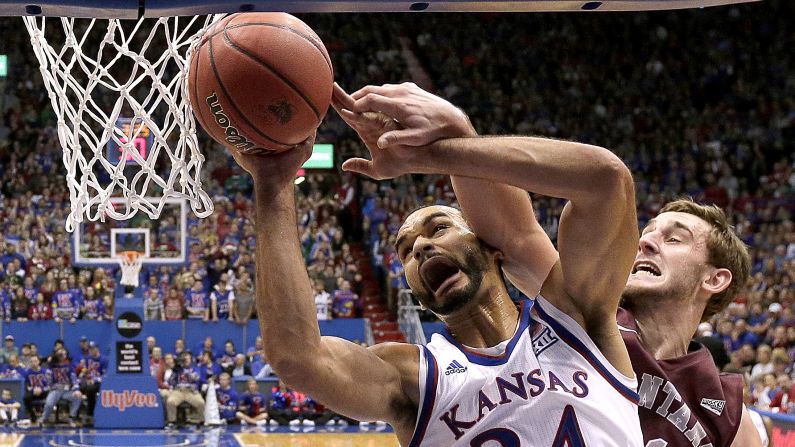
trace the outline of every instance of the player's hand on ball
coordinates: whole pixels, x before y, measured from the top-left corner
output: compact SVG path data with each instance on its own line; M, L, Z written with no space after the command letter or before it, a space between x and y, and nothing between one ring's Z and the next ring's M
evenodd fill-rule
M294 181L295 174L311 156L316 135L314 131L305 141L288 150L273 154L244 154L232 148L230 151L237 163L253 177L256 182L262 181L272 184L280 184Z

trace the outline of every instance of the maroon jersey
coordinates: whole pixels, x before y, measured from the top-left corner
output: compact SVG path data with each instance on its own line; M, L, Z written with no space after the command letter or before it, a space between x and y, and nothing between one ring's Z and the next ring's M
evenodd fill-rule
M708 350L699 344L692 341L687 355L673 359L657 360L648 352L638 336L635 318L630 311L619 308L617 318L639 385L639 415L646 447L726 447L731 445L739 428L742 412L742 379L740 375L719 373Z

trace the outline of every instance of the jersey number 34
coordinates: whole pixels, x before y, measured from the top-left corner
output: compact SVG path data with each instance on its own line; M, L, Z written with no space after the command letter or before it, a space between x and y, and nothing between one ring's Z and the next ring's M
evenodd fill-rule
M567 405L564 410L559 426L551 447L586 447L576 416L574 409L571 405ZM499 443L501 447L521 447L520 437L511 430L504 428L494 428L481 433L472 439L470 443L470 447L480 447L489 441L495 441Z

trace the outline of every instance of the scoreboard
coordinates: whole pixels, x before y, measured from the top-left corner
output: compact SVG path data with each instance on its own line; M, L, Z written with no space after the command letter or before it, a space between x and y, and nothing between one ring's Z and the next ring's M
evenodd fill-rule
M124 144L130 142L132 145L132 150L138 153L141 158L145 160L153 143L153 136L148 126L139 119L125 118L119 117L116 122L116 127L122 131L123 136L119 136L118 133L115 133L120 143ZM121 160L124 152L123 147L115 140L112 137L107 144L107 160L112 164L118 164ZM126 155L126 162L135 162L133 156L129 151Z

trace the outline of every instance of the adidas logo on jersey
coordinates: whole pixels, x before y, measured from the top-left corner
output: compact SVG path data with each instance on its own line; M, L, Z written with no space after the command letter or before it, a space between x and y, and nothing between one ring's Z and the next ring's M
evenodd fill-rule
M714 413L719 416L721 415L724 409L726 401L722 400L703 398L701 401L700 405L704 408Z
M466 367L461 365L457 360L453 360L448 366L445 371L445 375L448 375L458 373L462 373L467 371Z

